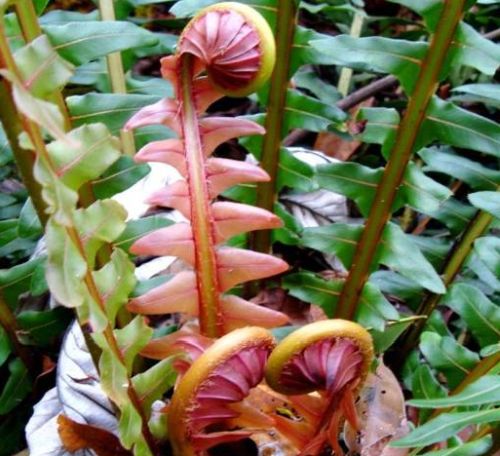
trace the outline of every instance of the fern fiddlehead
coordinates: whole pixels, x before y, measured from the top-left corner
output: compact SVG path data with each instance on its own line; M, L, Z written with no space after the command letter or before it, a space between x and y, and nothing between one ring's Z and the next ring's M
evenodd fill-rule
M130 129L152 124L165 124L177 133L178 138L150 143L137 154L136 160L164 162L173 166L186 178L152 195L150 201L161 206L172 207L180 211L189 222L161 229L142 237L131 248L137 254L176 255L194 268L190 271L183 271L165 284L134 300L129 307L133 311L149 314L182 312L199 317L201 334L211 337L218 337L232 329L249 324L270 327L282 324L288 320L283 314L259 307L236 296L223 294L236 285L251 280L267 277L285 271L287 267L286 263L275 257L245 250L220 246L222 242L237 234L260 229L271 229L281 225L280 219L266 211L246 205L229 202L211 202L223 191L236 183L265 181L269 176L257 166L232 160L209 157L216 147L227 139L250 134L263 134L262 127L246 119L200 117L209 105L224 95L241 96L250 93L260 86L271 73L274 62L274 43L271 31L263 18L251 8L237 3L226 2L204 9L190 22L180 38L177 53L162 60L162 75L174 85L176 98L164 100L142 109L128 121L126 128Z

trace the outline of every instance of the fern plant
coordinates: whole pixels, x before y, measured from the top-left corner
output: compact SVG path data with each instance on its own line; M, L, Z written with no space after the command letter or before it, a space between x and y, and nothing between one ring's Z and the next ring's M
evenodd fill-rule
M390 17L364 15L379 6L347 2L261 0L225 3L183 0L167 6L178 18L164 17L162 7L132 0L123 2L99 1L99 12L45 11L46 1L1 1L0 45L2 142L0 162L8 165L8 179L22 178L26 194L2 184L0 196L0 297L0 366L3 377L0 398L0 436L8 435L7 455L21 448L23 427L31 411L30 389L37 395L40 373L49 373L60 333L75 312L98 371L97 387L113 403L117 426L84 416L85 423L76 422L64 407L56 408L50 420L61 452L91 451L97 454L166 454L218 454L222 447L273 428L277 447L298 455L377 450L389 444L408 454L492 454L497 447L499 338L498 279L498 124L491 119L499 105L492 79L500 61L499 47L475 30L487 31L497 7L465 0L393 1L400 16L394 28ZM369 373L373 352L385 356L411 397L406 410L417 428L408 433L395 425L373 445L370 419L381 411L366 398L365 380L383 382ZM289 146L295 140L310 150L312 133L330 131L346 140L348 114L341 111L398 82L402 88L356 114L358 149L350 160L314 166L300 161ZM182 178L156 190L147 204L177 210L184 220L176 223L157 215L134 221L112 197L136 183L151 170L147 163L172 165ZM345 195L362 221L308 227L286 210L278 198L313 191ZM134 262L152 256L175 256L183 261L182 271L145 282L135 279ZM217 147L236 136L263 166L212 155ZM227 102L224 96L251 97L251 115L237 118L206 114ZM275 310L248 300L264 286L263 299L273 301L267 278L281 274L273 283L290 294ZM286 326L298 316L286 306L293 298L315 305L303 320L335 318L297 328ZM65 308L24 310L25 297L43 296L46 290ZM161 78L139 76L142 67L158 59L161 55ZM334 28L351 34L331 36L304 26L324 20L324 33ZM45 232L46 252L28 259L41 233ZM345 269L320 273L334 254ZM183 325L162 326L170 314L180 314ZM179 28L195 13L181 35L162 32ZM375 72L390 75L365 85ZM354 92L341 99L350 81ZM236 285L251 282L242 295ZM340 92L332 87L338 72ZM31 442L31 452L44 451Z

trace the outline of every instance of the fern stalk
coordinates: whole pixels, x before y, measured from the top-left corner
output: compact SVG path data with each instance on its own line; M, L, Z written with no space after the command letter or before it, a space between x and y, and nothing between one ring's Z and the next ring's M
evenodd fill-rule
M406 168L410 160L417 137L424 118L427 107L438 86L440 72L446 57L447 52L453 40L457 26L462 17L465 0L446 0L445 4L426 56L422 64L416 85L398 129L395 142L374 199L365 227L357 244L351 268L340 296L336 312L336 317L341 318L352 319L355 314L360 294L368 278L385 227L391 216L391 209L398 189L402 182Z
M18 171L24 184L27 189L40 222L44 225L47 222L46 205L41 196L41 185L34 179L33 174L34 155L32 151L26 150L21 148L17 139L19 135L23 130L20 119L10 93L10 84L5 80L0 81L0 105L3 107L0 111L0 120L9 142ZM4 66L0 54L0 66Z
M126 94L127 92L122 59L120 52L114 52L107 55L106 57L108 73L113 93L122 94ZM121 130L120 133L120 137L124 154L134 156L136 151L133 132ZM102 21L114 21L116 20L113 0L99 0L99 8Z
M0 325L5 331L11 343L13 349L16 354L21 360L27 369L28 373L33 371L33 358L29 349L20 342L17 336L18 326L14 315L5 300L1 292L0 293Z
M267 112L265 124L266 133L263 141L261 163L262 168L271 176L269 182L265 182L258 185L257 190L256 205L273 213L276 196L276 183L278 171L281 142L284 135L284 112L288 87L290 68L290 58L296 25L297 5L296 0L278 0L276 36L276 54L281 57L276 61L275 67L270 80ZM251 237L251 249L265 253L271 252L271 233L268 229L254 233Z
M478 211L476 215L471 221L465 231L452 249L444 266L441 277L446 288L452 283L456 276L460 271L470 252L476 239L480 237L487 230L493 219L492 215L484 211ZM427 319L439 304L442 295L434 293L429 293L417 310L417 314L426 318L417 321L402 338L400 346L402 346L399 357L402 359L418 344L419 338L425 326Z
M222 316L219 306L219 299L214 290L219 290L220 286L218 282L214 240L211 225L213 217L211 213L209 192L204 169L204 159L198 121L193 96L193 56L187 53L181 59L181 82L180 93L182 98L181 113L185 148L191 152L187 157L188 180L189 190L192 197L192 227L194 241L197 247L195 251L195 261L198 272L197 277L200 306L200 328L202 333L210 337L217 337L222 335Z

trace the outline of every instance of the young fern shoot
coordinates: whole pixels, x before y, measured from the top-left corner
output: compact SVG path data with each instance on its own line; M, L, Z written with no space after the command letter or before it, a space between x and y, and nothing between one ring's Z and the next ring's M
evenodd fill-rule
M242 96L256 90L269 76L274 65L275 53L273 36L267 23L256 11L244 5L229 2L218 4L203 10L189 23L180 38L176 54L162 59L162 75L173 84L176 99L164 99L139 111L126 123L126 130L153 124L164 124L176 132L179 138L150 143L137 153L136 160L166 163L176 168L184 178L152 195L149 202L179 210L188 221L155 231L139 239L132 247L133 253L145 255L174 255L192 266L193 270L181 272L168 282L133 300L128 307L132 311L145 314L159 314L180 312L199 317L201 334L210 337L218 337L235 328L249 324L267 327L281 325L288 320L283 314L257 306L236 296L223 294L240 283L281 273L287 269L287 264L278 258L246 250L220 246L224 241L238 234L255 230L280 227L282 221L272 213L251 206L229 202L211 202L222 192L234 184L267 181L268 175L257 166L239 161L210 157L215 148L226 140L244 135L263 134L263 127L245 119L201 116L209 105L224 95Z
M359 430L357 416L354 404L356 395L366 378L373 358L373 346L371 336L362 326L347 320L335 319L316 322L302 327L285 338L272 352L267 362L265 375L268 385L276 391L289 396L291 407L301 415L301 420L291 420L278 414L274 416L276 429L296 447L299 456L315 456L322 454L325 444L329 443L337 456L344 454L338 442L339 426L345 418L354 429ZM309 395L316 391L318 395Z

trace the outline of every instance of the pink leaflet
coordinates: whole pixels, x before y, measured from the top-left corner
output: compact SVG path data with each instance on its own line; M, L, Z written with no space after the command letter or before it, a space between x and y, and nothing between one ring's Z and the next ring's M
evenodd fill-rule
M199 334L194 334L189 332L184 329L180 329L174 333L155 339L151 340L143 350L141 350L141 355L152 359L156 359L160 360L172 355L179 353L187 353L192 361L196 360L214 341Z
M244 410L233 409L232 404L242 401L249 393L251 389L261 382L264 372L264 367L271 347L254 345L243 348L222 363L216 366L206 379L200 385L189 407L190 413L187 423L188 431L193 437L206 435L203 440L211 443L207 448L223 441L232 441L234 433L224 435L230 440L218 440L218 433L205 433L206 428L212 425L221 424L228 419L237 418ZM192 438L193 443L197 445L196 438ZM215 440L209 439L212 434Z
M193 93L198 114L205 112L208 107L213 103L223 97L223 94L215 89L212 84L207 77L200 77L194 81L193 86Z
M184 154L184 145L182 141L178 139L168 139L166 140L151 142L140 149L134 157L135 162L158 162L167 164L172 166L178 170L180 174L185 175L187 171L186 168L186 164Z
M282 227L282 222L280 218L273 214L263 209L243 204L228 202L217 202L212 205L213 214L215 222L215 228L216 242L220 243L238 234L261 229L270 229Z
M243 136L260 134L261 135L265 133L265 129L261 126L254 122L246 119L225 117L209 117L199 120L203 149L205 156L209 156L217 146L233 138Z
M324 339L309 346L304 350L293 357L283 368L280 381L292 388L327 391L331 395L341 390L349 383L356 379L362 364L363 358L357 346L348 339Z
M176 223L176 224L154 231L144 236L138 240L131 246L130 251L137 255L156 255L175 256L185 261L191 265L195 264L193 234L190 224L186 223Z
M238 328L250 325L260 326L266 328L281 326L289 322L289 318L284 314L280 312L264 307L258 305L233 295L221 296L221 305L225 323L224 330L228 332Z
M198 295L196 285L196 277L194 272L190 271L182 271L167 282L130 301L127 307L130 311L147 315L158 314L166 314L170 313L183 312L193 316L198 315Z
M221 289L221 292L227 291L234 286L241 283L262 278L267 277L281 273L288 269L288 264L278 258L269 255L241 249L227 247L218 249L216 253L218 270L218 276Z
M154 193L148 198L147 202L154 205L172 208L179 210L188 220L191 216L190 206L189 191L187 184L184 180L180 180Z
M169 80L172 84L175 89L178 79L178 61L179 57L175 54L161 58L160 62L161 66L161 74L163 78Z
M169 127L176 132L180 131L180 125L178 113L179 111L179 106L178 102L169 98L164 98L156 103L142 108L128 120L124 127L126 131L149 125L163 124Z
M210 158L206 164L206 168L209 179L209 189L210 195L213 199L227 189L237 184L253 182L267 182L270 178L268 174L260 167L246 162L220 158Z

